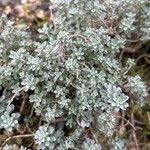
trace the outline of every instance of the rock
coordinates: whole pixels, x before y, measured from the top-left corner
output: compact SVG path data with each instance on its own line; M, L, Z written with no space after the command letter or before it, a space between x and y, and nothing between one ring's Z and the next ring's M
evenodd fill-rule
M4 6L8 4L11 0L0 0L0 5L4 5Z

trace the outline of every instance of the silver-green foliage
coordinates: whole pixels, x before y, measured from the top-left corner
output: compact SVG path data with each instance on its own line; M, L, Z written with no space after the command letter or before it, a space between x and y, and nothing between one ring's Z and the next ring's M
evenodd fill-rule
M127 75L129 69L128 65L122 68L117 57L119 53L128 43L127 39L132 38L133 33L139 38L139 42L148 40L150 38L149 21L150 14L144 12L149 10L149 5L147 0L107 0L103 1L99 0L88 1L82 0L52 0L52 10L54 17L53 24L49 25L45 24L42 28L38 29L38 34L36 39L32 39L31 33L27 31L27 27L16 27L3 16L1 20L0 27L1 36L0 37L1 66L0 71L0 85L14 93L21 89L26 92L33 91L34 94L29 96L29 100L33 105L36 114L42 117L48 124L53 122L55 118L62 117L65 119L67 127L81 127L79 128L99 126L99 131L109 136L113 134L113 130L115 125L115 117L110 115L121 110L127 110L129 97L123 91L122 84L125 79L128 79L128 83L124 86L132 91L131 92L136 98L138 103L144 103L144 98L147 94L144 83L136 77L131 77ZM65 142L61 145L57 134L55 134L53 127L45 126L39 128L35 134L35 141L39 148L43 149L48 146L52 148L58 146L62 148ZM99 114L97 125L94 125L93 111ZM72 139L69 143L75 143Z
M76 147L80 148L80 145L75 145L75 141L77 141L77 138L78 140L81 133L81 129L79 129L77 128L73 133L73 134L66 137L65 137L63 132L62 130L58 130L56 131L54 127L50 126L47 124L40 126L36 132L34 136L35 142L37 145L37 149L40 150L64 150L78 148ZM93 145L95 144L93 141Z
M61 139L63 135L62 131L59 131L55 132L55 130L52 126L48 127L47 125L42 125L44 126L40 126L38 130L36 132L34 138L35 138L35 142L38 146L37 145L37 149L42 150L48 149L51 150L55 149L55 145L59 144Z
M85 150L101 150L101 148L100 144L98 144L93 140L87 138L85 142L83 144L82 149Z
M20 150L31 150L26 148L27 147L21 146L20 145L20 149L16 144L6 144L3 148L2 150L17 150L15 149Z
M148 93L143 82L142 81L140 76L138 75L134 77L129 77L128 79L128 83L127 87L130 92L135 95L135 98L139 100L137 101L140 106L143 106L144 104L144 100L147 95L148 97Z
M110 141L109 145L110 143L110 150L121 150L125 149L126 141L125 140L118 137L116 137L111 140Z
M20 115L18 114L20 113L16 113L12 112L14 109L14 105L10 105L6 104L8 103L8 98L9 100L8 95L10 98L10 93L5 90L3 93L3 94L0 99L0 129L6 129L4 130L9 131L11 132L14 127L17 128L19 127L18 119Z
M0 119L0 129L4 129L3 128L7 130L8 131L12 131L13 126L14 127L18 128L16 127L19 127L18 119L19 117L19 113L11 113L14 108L14 106L12 105L9 106L5 108L7 109L2 113L4 114L1 114Z

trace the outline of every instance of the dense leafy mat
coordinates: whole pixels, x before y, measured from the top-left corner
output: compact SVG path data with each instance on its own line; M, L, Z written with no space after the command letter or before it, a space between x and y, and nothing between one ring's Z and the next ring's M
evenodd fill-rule
M7 150L18 149L22 150L27 149L54 149L65 150L69 149L74 150L91 150L110 149L115 150L150 149L149 141L150 135L150 109L149 100L150 54L150 3L146 0L133 0L129 1L123 0L112 1L108 0L102 1L68 0L42 1L30 1L26 1L1 3L1 9L10 19L3 15L1 16L0 29L0 50L1 54L0 62L1 66L0 73L1 94L0 105L0 139L1 149ZM14 22L10 21L13 17ZM26 25L22 25L23 21Z

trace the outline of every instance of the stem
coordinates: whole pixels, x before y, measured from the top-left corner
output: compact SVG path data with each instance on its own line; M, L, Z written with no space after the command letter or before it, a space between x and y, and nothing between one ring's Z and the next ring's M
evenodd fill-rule
M3 143L0 148L0 150L2 150L5 144L12 139L19 138L24 138L33 137L35 135L33 134L25 134L23 135L17 135L10 137L7 138Z

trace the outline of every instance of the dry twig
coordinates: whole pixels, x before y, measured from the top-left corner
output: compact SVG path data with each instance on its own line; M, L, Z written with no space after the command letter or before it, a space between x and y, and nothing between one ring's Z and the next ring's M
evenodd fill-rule
M135 132L136 129L132 123L128 120L121 116L116 115L114 116L123 120L128 124L125 125L129 124Z
M136 148L136 150L140 150L139 149L138 141L136 135L135 130L132 130L132 135ZM132 111L131 113L131 122L133 125L134 127L134 115Z
M8 106L12 103L14 99L17 95L18 94L26 87L23 87L21 88L17 91L16 91L10 100L8 104Z
M150 127L150 113L148 111L147 114L149 125Z
M26 134L22 135L17 135L10 137L7 138L3 143L0 148L0 150L2 150L5 144L9 141L13 139L20 138L24 138L33 137L35 135L33 134Z
M20 109L20 115L22 113L24 108L27 97L27 93L23 98L23 99Z
M136 60L136 65L140 59L144 58L147 62L148 63L150 63L150 55L146 54L143 54L139 56Z
M86 41L87 43L88 39L86 37L80 34L74 34L69 36L70 38L74 38L78 37Z

